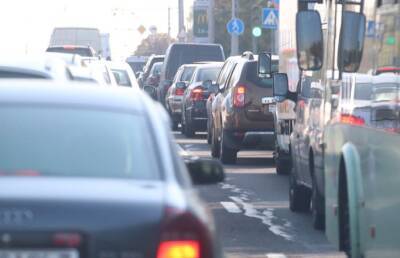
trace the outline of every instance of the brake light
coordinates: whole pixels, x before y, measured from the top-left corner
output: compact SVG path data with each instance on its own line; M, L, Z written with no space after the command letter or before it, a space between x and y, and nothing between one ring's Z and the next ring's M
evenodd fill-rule
M157 254L157 258L200 258L200 249L199 242L197 241L165 241L160 244L159 249Z
M203 100L204 98L203 93L203 89L199 87L194 88L191 92L190 97L191 100L196 101Z
M186 90L180 88L176 88L175 91L175 95L178 96L183 96L184 95L184 91Z
M190 213L171 208L166 208L166 218L163 224L160 241L157 251L157 258L189 258L212 257L212 242L209 234L202 222Z
M64 45L63 48L65 49L74 50L76 47L72 45Z
M340 122L346 124L354 125L359 126L365 125L365 121L364 119L353 115L345 114L341 114L340 118Z
M245 106L245 102L246 86L237 86L234 90L233 103L234 107L240 108Z
M71 248L78 247L81 245L82 239L81 235L77 233L57 233L53 235L53 244L57 246L67 247Z

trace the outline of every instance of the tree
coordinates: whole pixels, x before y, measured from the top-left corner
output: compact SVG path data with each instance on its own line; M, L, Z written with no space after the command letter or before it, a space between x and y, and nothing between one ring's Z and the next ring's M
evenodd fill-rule
M148 56L154 54L160 55L165 54L166 51L168 47L171 43L175 42L175 40L169 37L168 34L162 33L158 33L153 35L149 35L147 38L143 39L141 43L137 48L135 52L135 55L142 56Z

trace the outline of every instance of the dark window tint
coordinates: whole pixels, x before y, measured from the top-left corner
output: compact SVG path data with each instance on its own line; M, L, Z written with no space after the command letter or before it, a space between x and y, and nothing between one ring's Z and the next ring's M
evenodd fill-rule
M152 68L151 73L153 75L159 75L161 71L162 63L155 63Z
M47 79L51 78L49 76L34 74L26 73L22 72L6 71L0 71L0 78L3 79L42 79Z
M220 70L220 67L215 67L213 68L209 68L199 69L197 73L196 80L196 82L200 82L207 81L207 80L216 81L218 74Z
M195 70L195 67L185 67L181 77L180 80L181 81L187 82L191 81L191 79Z
M257 62L250 62L248 63L247 64L247 69L246 80L260 87L267 88L272 88L273 84L273 79L271 78L263 78L258 75Z
M142 71L145 63L141 62L130 62L128 63L134 72L134 73Z
M219 46L191 45L174 45L170 51L166 69L166 79L170 80L174 77L177 70L181 65L186 64L191 64L196 62L207 61L224 61L224 58L222 50Z
M82 177L127 178L143 180L155 180L160 178L154 146L148 131L146 120L143 116L125 113L76 109L27 107L1 107L0 114L3 123L0 129L0 137L2 141L0 148L0 175L9 175L29 173L40 176Z
M77 54L81 56L88 57L93 57L93 55L92 51L88 48L76 48L70 47L72 48L56 47L52 47L47 49L47 52L65 53L72 54Z
M111 69L118 85L123 86L131 87L132 85L130 80L129 77L128 73L124 70Z
M372 84L368 83L358 83L355 88L354 97L355 100L371 100L372 90Z
M155 63L162 62L164 61L164 58L162 57L153 57L155 58L151 58L146 65L143 70L144 70L145 75L148 76L148 75L150 72L150 71Z

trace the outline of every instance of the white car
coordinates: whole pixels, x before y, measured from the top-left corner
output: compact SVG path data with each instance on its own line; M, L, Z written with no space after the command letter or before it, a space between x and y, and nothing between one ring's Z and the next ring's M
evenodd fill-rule
M139 88L139 86L135 76L131 68L128 63L124 62L114 62L108 61L110 62L106 62L106 63L108 67L111 71L115 80L117 85L119 86L135 88Z

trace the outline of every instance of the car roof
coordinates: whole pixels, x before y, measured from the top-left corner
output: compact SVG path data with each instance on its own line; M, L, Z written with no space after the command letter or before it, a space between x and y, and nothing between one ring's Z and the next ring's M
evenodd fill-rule
M9 59L3 58L0 62L0 70L5 71L28 73L35 75L51 78L54 74L54 69L58 69L61 67L66 69L66 65L65 61L61 60L61 59L45 55L42 56L28 57L27 56L15 57Z
M215 68L221 68L223 66L224 62L214 62L210 63L205 63L197 64L195 65L196 69L200 69Z
M44 80L0 80L0 104L33 105L45 105L65 107L72 107L85 109L89 109L125 111L143 112L143 102L146 98L141 90L133 88L123 87L104 87L91 83L87 84L83 83L65 82L59 82Z
M52 45L48 47L48 49L57 48L69 48L67 47L76 48L94 49L90 46L86 45L78 45L66 44L64 45Z

